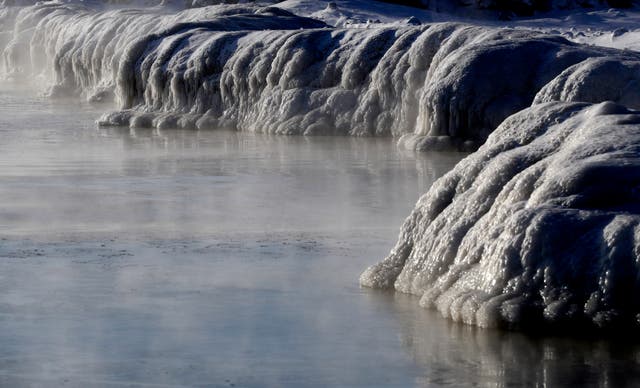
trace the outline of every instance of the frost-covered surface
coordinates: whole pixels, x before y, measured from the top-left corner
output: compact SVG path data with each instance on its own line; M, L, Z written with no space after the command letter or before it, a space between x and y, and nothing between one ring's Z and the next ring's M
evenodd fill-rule
M410 149L476 148L505 117L529 106L538 92L567 68L593 58L606 57L608 61L627 64L640 61L640 54L574 44L560 37L521 29L507 29L456 23L423 24L409 20L367 28L330 27L318 20L298 16L285 9L244 4L205 7L177 12L171 7L140 9L108 9L98 4L65 3L51 2L23 8L17 16L12 36L3 53L7 73L14 77L38 75L55 79L50 95L80 95L97 102L115 98L121 110L101 117L100 124L139 127L223 127L282 134L334 134L364 136L376 135L401 137L400 144ZM635 88L620 99L633 100ZM562 99L560 92L540 99ZM331 5L325 11L335 11Z
M506 119L478 151L464 159L449 173L437 181L421 199L403 226L398 244L384 261L367 269L360 280L364 286L392 289L421 296L421 305L436 307L445 317L481 326L556 324L572 324L601 327L638 324L640 305L636 297L640 291L640 195L640 115L608 101L597 105L578 103L550 103L536 105Z

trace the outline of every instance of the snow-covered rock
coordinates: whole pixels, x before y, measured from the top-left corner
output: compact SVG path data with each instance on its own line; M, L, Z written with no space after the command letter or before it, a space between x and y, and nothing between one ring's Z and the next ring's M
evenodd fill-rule
M436 182L421 199L403 226L397 245L384 261L367 269L360 278L361 285L378 288L390 288L420 296L421 305L435 307L447 318L481 326L522 326L544 324L567 324L573 327L600 327L639 326L640 302L637 297L640 289L640 114L610 102L594 105L579 103L550 103L535 105L506 119L480 149L463 160L450 172Z

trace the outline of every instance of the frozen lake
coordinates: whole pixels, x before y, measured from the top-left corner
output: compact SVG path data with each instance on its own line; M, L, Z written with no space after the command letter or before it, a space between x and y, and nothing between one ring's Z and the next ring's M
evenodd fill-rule
M275 137L224 131L97 129L93 121L105 110L73 102L53 102L3 86L0 98L0 386L23 387L154 386L275 386L525 386L588 385L614 387L640 381L640 348L616 342L545 338L468 327L448 322L435 313L421 309L411 297L360 289L357 282L362 269L384 257L395 242L400 224L414 206L417 197L464 155L453 153L416 154L399 151L389 139Z

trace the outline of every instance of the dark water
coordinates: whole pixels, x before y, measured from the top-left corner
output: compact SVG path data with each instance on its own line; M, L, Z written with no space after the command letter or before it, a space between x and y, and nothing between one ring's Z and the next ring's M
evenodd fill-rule
M319 386L489 386L591 386L616 387L639 382L640 348L625 343L556 338L532 338L518 334L476 329L454 324L418 307L415 298L358 288L357 279L364 267L384 257L394 243L401 222L432 181L452 167L462 154L417 154L398 151L389 139L274 137L222 131L177 131L97 129L92 121L104 110L72 102L53 102L5 88L0 94L0 381L0 386L14 387L175 386Z

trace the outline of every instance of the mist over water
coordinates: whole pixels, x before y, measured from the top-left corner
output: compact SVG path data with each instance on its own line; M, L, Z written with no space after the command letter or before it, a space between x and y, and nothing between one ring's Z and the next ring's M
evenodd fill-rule
M412 297L358 288L357 279L363 267L386 254L395 241L400 224L421 193L438 177L450 169L465 154L451 153L416 154L399 151L390 139L360 139L337 137L279 137L224 131L97 129L93 121L104 108L45 99L5 86L0 93L0 353L0 385L40 387L133 386L430 386L582 384L614 387L634 380L640 353L633 345L549 338L537 339L517 334L459 326L419 307Z
M117 128L96 129L93 121L102 107L84 107L78 111L76 102L58 102L21 96L21 107L7 95L3 95L0 128L4 138L0 148L0 170L6 182L0 190L0 200L12 206L3 208L5 222L0 227L0 231L11 234L42 234L68 232L124 232L137 234L172 233L191 235L225 231L301 230L344 230L380 228L395 231L421 192L436 178L453 165L464 154L450 153L433 158L397 151L390 139L354 139L343 137L321 137L313 138L258 135L226 131L164 130Z

